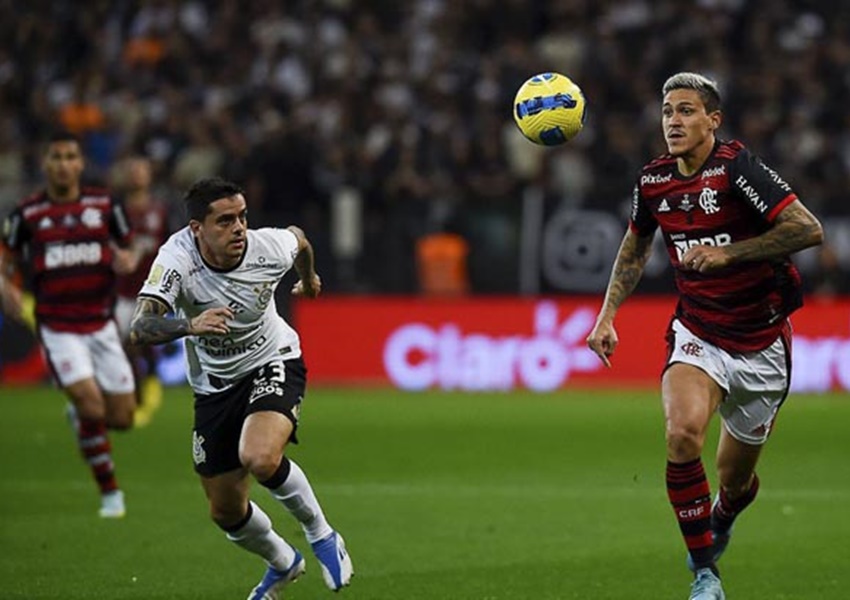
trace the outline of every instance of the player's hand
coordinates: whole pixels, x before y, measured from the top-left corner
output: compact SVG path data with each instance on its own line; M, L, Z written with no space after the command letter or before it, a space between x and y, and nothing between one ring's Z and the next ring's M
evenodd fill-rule
M683 269L696 271L702 273L710 272L716 270L721 269L729 265L731 261L727 253L723 247L710 246L704 245L699 245L688 249L683 255L680 263Z
M111 244L113 255L112 267L116 274L121 275L127 275L133 273L138 266L140 259L139 253L132 249L123 249L112 243Z
M190 327L190 334L195 335L227 335L230 331L230 326L226 323L234 317L233 311L228 307L216 307L204 311L200 314L189 321Z
M0 284L0 307L7 316L17 321L24 322L23 313L23 298L21 290L15 285L8 281L2 281Z
M296 282L291 291L292 294L298 296L305 296L309 298L314 298L318 296L321 290L321 280L318 274L314 273L312 277L300 280Z
M618 343L618 337L613 325L610 321L602 320L604 321L598 321L589 335L586 340L588 346L592 351L598 355L607 368L611 367L610 357L613 355Z

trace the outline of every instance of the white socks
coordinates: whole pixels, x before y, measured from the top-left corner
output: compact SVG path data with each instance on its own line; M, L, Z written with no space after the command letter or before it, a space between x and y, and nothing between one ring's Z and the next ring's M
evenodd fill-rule
M295 558L295 550L273 530L271 522L266 513L254 502L249 502L252 512L248 521L237 531L227 533L227 538L248 551L263 557L270 565L281 571L285 571L291 567Z
M273 496L283 504L287 509L301 524L307 540L311 544L327 537L333 532L325 517L309 482L300 467L290 459L290 472L284 483L275 489L270 490Z

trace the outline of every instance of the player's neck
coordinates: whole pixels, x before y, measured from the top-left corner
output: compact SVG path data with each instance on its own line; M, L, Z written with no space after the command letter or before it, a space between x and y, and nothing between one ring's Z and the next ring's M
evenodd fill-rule
M144 209L148 207L150 203L150 197L146 189L141 189L137 190L134 190L128 193L125 200L125 205L127 208L138 209Z
M700 170L713 151L715 144L715 137L712 135L704 140L701 144L697 146L687 153L677 157L677 164L679 172L686 177L690 177Z
M51 201L58 203L68 203L76 201L80 196L80 188L79 184L61 188L54 186L48 185L46 191Z

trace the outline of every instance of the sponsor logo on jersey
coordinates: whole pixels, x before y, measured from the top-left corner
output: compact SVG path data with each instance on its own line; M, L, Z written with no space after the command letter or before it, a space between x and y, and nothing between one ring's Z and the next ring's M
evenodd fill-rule
M164 271L164 267L159 264L154 264L151 270L148 278L146 282L147 285L155 286L159 283L162 278Z
M196 341L198 346L204 350L209 356L216 357L231 357L257 350L267 342L266 335L261 335L260 337L252 341L237 343L230 337L208 336L199 336Z
M762 201L758 192L752 187L747 179L743 175L739 175L735 180L735 184L745 197L759 212L764 213L768 212L768 207L766 203Z
M726 175L725 165L720 165L715 167L704 170L701 176L701 179L705 179L713 177L717 177Z
M175 284L179 284L182 280L180 273L173 269L169 269L165 271L162 283L159 289L160 293L166 294L170 293Z
M38 226L38 230L44 230L49 229L54 227L54 224L52 220L49 216L45 216L39 221Z
M672 173L669 173L665 175L648 174L641 177L640 184L643 185L653 185L667 183L672 180Z
M766 171L774 182L775 183L786 192L790 192L792 191L789 185L780 177L778 173L763 163L764 162L759 162L760 166Z
M701 208L702 208L706 215L714 214L720 211L720 207L718 206L717 199L718 192L708 187L704 187L701 192L698 201Z
M673 240L674 246L676 249L678 260L681 261L685 252L690 248L700 245L711 246L716 246L718 247L732 244L732 238L730 234L726 233L720 233L713 236L707 236L693 239Z
M69 244L61 243L48 244L45 249L45 269L51 269L84 265L90 265L100 263L102 256L102 246L97 242L82 242Z
M658 210L659 213L664 212L669 212L671 211L671 207L669 205L668 201L665 197L659 205Z

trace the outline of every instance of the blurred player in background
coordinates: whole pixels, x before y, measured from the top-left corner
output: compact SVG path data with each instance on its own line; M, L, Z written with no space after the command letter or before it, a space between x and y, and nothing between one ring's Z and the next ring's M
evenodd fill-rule
M46 189L23 200L4 221L2 239L17 267L26 262L34 296L38 335L54 377L72 403L73 419L79 447L99 487L101 498L100 516L107 518L121 517L125 514L124 498L116 480L107 428L126 430L132 426L135 395L133 373L113 318L116 274L130 274L138 264L138 253L129 248L131 233L123 208L103 189L81 186L84 163L80 142L73 134L62 132L52 136L46 146L42 167L47 180ZM3 309L10 317L22 319L22 290L0 273L0 297Z
M295 439L301 402L305 393L306 375L298 334L278 315L273 295L283 276L294 266L299 278L292 293L313 298L319 295L321 284L315 270L312 246L299 228L248 230L246 201L238 186L217 178L199 180L184 196L190 225L173 234L160 250L138 299L131 327L131 342L141 344L158 344L185 337L189 381L195 393L195 421L193 435L193 459L209 502L211 517L233 543L264 558L268 565L264 578L252 591L248 600L277 599L279 590L306 570L301 553L282 539L263 510L249 499L250 475L268 489L300 523L320 563L326 584L335 591L349 584L353 569L342 537L331 528L302 469L284 454L288 442Z
M667 332L668 358L662 377L662 397L665 415L667 459L666 477L668 494L688 550L688 565L695 574L690 599L717 600L725 598L716 563L727 546L736 517L755 499L759 486L755 465L790 386L791 329L788 316L802 305L800 276L788 256L823 241L822 226L781 178L737 141L721 141L714 136L721 123L720 96L716 83L696 73L678 73L663 85L662 128L669 153L645 165L635 188L630 223L615 260L603 305L587 343L608 367L618 341L614 325L616 311L637 286L650 253L655 230L661 229L675 273L679 302ZM723 423L716 458L720 489L713 503L701 456L710 418L719 409Z
M137 155L126 159L118 165L114 189L121 191L123 203L134 238L134 246L140 254L140 264L133 273L119 277L117 285L117 297L115 316L123 342L133 365L138 389L138 404L135 414L135 426L146 426L162 403L162 386L156 374L156 354L152 346L135 346L128 343L129 329L137 294L141 288L159 247L167 239L169 232L167 206L151 195L152 175L152 166L149 159Z

